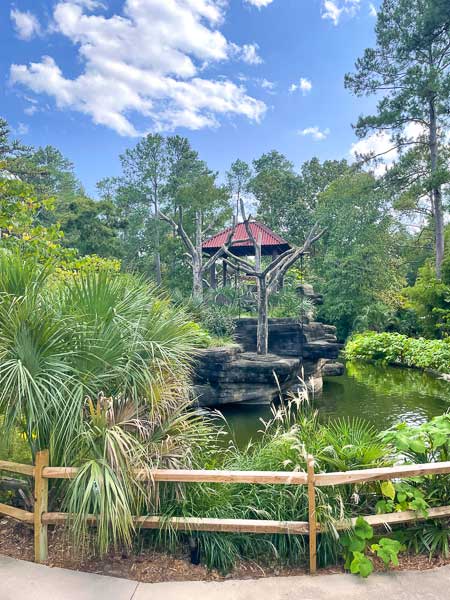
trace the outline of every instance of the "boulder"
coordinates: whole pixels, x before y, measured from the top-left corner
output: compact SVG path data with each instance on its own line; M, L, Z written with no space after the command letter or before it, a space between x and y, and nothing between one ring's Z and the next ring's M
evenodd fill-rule
M254 404L269 404L276 398L289 392L294 392L305 383L312 392L318 393L322 390L323 382L322 375L342 375L344 366L336 362L341 346L336 340L336 327L312 321L305 317L303 322L293 318L269 318L269 355L261 356L256 354L257 318L241 318L235 320L235 344L223 347L203 349L198 354L194 368L193 378L195 399L200 406L216 406L231 403ZM312 299L316 296L311 286L303 284L301 294Z
M322 367L322 375L328 377L341 376L344 374L345 370L344 364L334 361L327 361Z

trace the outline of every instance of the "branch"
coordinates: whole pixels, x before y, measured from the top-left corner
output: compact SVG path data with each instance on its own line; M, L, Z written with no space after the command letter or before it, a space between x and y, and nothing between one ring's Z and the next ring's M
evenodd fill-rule
M221 257L227 252L230 245L231 245L233 236L234 236L236 225L234 222L233 225L224 243L220 249L216 251L216 253L210 257L206 263L202 268L204 270L208 269Z
M292 254L287 256L281 261L274 261L269 267L266 274L271 282L269 286L272 290L274 284L279 277L285 274L288 269L300 258L300 256L305 254L315 242L319 240L325 233L327 229L319 229L317 222L311 230L307 238L302 247L296 249Z
M195 256L196 250L192 242L183 227L182 222L182 210L179 206L179 221L177 224L170 216L166 215L159 210L158 214L161 220L168 222L174 228L176 232L181 238L186 247L191 255L191 256Z
M261 273L257 272L253 266L242 258L236 256L230 252L228 248L224 249L224 254L225 254L236 262L242 269L246 273L253 276L261 277Z

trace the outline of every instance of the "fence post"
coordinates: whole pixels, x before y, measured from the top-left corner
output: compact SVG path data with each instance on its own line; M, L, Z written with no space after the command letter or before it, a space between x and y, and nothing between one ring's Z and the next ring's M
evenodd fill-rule
M309 524L309 557L310 573L312 574L316 573L317 561L316 523L316 513L315 490L314 456L308 455L307 462L308 499L309 515L308 514Z
M35 562L40 563L46 561L48 557L47 525L42 522L42 514L48 511L48 479L43 476L43 468L49 466L49 450L37 451L35 465L34 506L34 542Z

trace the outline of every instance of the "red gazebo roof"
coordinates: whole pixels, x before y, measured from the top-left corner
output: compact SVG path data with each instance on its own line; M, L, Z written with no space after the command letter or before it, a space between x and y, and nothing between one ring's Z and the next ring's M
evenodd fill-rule
M261 236L261 251L263 255L270 255L276 252L281 253L287 250L291 247L289 243L261 222L257 221L250 221L249 225L253 236L257 241ZM230 250L233 254L246 256L254 254L254 249L253 242L249 239L246 228L244 223L238 223L235 229ZM202 247L205 253L212 254L224 245L232 228L228 227L203 242Z

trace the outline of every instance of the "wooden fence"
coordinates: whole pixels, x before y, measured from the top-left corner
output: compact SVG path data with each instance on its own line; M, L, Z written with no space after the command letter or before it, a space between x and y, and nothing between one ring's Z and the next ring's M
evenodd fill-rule
M157 516L135 517L136 526L146 529L156 529L170 524L174 529L188 531L201 531L305 535L309 536L309 564L311 573L316 572L316 541L321 529L316 520L315 488L320 487L370 482L429 475L450 474L450 462L410 465L330 473L314 473L314 457L308 456L307 472L232 471L212 470L171 470L157 469L150 472L136 472L135 477L142 479L151 479L158 482L180 482L191 483L210 482L226 484L232 483L253 484L306 485L308 490L309 521L285 521L175 517L167 520ZM4 461L0 461L0 471L12 472L34 477L34 513L0 503L0 513L30 524L34 525L35 562L45 562L48 558L47 525L65 523L69 517L68 513L48 512L48 483L50 479L70 479L76 476L78 469L73 467L50 467L48 450L37 453L35 466ZM432 518L450 517L450 506L429 508L426 518L415 511L407 511L365 516L366 520L372 525L395 524ZM354 519L335 523L337 529L347 529L354 523ZM88 522L95 524L96 519L93 515Z

